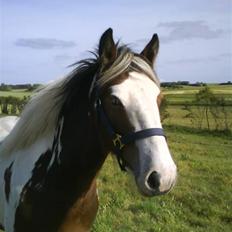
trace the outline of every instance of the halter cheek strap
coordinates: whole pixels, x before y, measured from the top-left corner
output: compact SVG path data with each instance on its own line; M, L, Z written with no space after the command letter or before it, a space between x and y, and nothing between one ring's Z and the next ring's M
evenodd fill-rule
M128 166L125 160L122 155L122 150L125 146L134 142L137 140L147 138L153 136L162 136L166 138L166 137L162 128L150 128L142 130L135 132L131 132L127 134L123 135L116 133L104 111L100 98L98 98L96 102L96 108L101 122L105 128L112 141L113 147L113 151L117 157L118 163L122 171L126 171L126 167Z

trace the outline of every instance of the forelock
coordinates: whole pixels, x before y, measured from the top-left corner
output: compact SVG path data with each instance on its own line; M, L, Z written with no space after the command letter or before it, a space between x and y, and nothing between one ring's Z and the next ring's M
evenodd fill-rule
M125 48L120 51L120 53L117 58L114 62L108 69L103 72L98 74L99 75L97 80L96 83L99 88L103 87L110 82L114 80L119 76L125 72L130 72L134 71L136 72L143 73L155 82L158 87L160 87L160 83L157 77L155 72L147 62L138 55L135 54L126 48Z

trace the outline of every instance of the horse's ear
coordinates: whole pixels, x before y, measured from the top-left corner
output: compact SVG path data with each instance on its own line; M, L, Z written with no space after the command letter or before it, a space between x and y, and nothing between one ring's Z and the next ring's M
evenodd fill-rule
M113 39L113 30L110 28L103 33L100 39L99 46L99 56L101 64L103 67L108 64L113 62L116 59L117 51L115 43Z
M151 64L152 66L157 56L159 48L159 39L157 34L154 34L152 38L141 53L141 55L145 57Z

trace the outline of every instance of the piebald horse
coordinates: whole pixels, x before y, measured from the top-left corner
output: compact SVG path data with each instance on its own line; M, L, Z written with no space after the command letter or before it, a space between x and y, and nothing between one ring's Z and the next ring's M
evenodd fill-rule
M176 167L170 153L160 120L159 109L159 102L161 97L158 77L152 68L158 53L159 43L156 33L140 54L134 53L126 46L120 46L114 42L111 28L104 32L100 39L99 46L94 58L83 60L75 64L74 70L64 78L43 88L31 98L13 129L2 141L0 148L0 225L6 232L82 232L89 231L97 213L98 201L96 190L96 177L106 158L109 153L115 154L121 169L132 173L139 191L146 196L153 196L168 193L175 183L176 177Z

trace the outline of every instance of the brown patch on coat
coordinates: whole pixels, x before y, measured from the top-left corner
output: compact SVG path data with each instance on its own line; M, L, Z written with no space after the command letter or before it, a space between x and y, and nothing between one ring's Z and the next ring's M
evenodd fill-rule
M96 189L96 182L95 179L92 183L88 192L75 202L73 206L71 207L66 216L64 221L61 226L58 230L58 232L85 232L90 231L91 226L96 216L98 208L98 199Z
M163 94L161 93L160 93L157 98L157 104L159 108L160 106L163 98Z
M9 167L5 170L4 176L5 186L5 194L7 202L9 202L10 189L10 185L12 173L11 167L12 169L13 162L12 162Z

